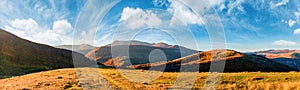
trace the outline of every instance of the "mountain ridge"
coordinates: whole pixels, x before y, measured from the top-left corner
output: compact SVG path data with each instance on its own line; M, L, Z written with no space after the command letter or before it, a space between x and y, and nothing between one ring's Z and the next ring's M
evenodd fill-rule
M91 51L85 55L87 57L92 60L96 60L105 65L111 66L115 66L113 65L116 64L117 67L121 67L126 66L131 63L136 64L149 63L149 58L148 58L151 53L154 54L165 54L165 59L163 60L170 60L178 58L182 56L186 56L195 53L199 52L198 51L186 48L181 46L169 45L165 43L162 45L166 45L164 47L156 46L152 46L158 44L154 43L150 43L137 41L132 41L134 43L130 43L132 42L130 41L116 41L111 44L110 44L96 48ZM116 55L112 56L112 51L114 50L118 50L113 53ZM127 48L130 51L123 51ZM156 50L156 53L151 51ZM114 60L115 62L114 64L113 62Z
M166 65L166 69L163 71L179 71L181 67L181 66L188 67L190 67L183 71L194 71L196 70L200 72L209 72L211 63L216 63L224 61L225 65L224 72L236 72L253 71L274 72L283 72L294 71L295 69L290 68L290 67L273 61L261 56L255 55L244 54L233 50L209 50L211 51L206 51L197 53L192 55L165 62L152 63L144 64L129 66L129 68L143 69L156 68L162 68ZM212 58L214 58L218 61L212 61L211 57Z

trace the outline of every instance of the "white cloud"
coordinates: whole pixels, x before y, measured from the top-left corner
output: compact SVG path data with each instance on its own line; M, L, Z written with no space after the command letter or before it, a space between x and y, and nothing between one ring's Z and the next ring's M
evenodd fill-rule
M139 8L133 8L127 7L123 9L120 20L118 20L124 23L127 28L131 29L135 29L143 27L156 27L160 25L161 25L162 21L153 11L149 10L147 10L145 11Z
M28 30L32 31L30 30L34 30L38 29L38 24L36 23L37 22L32 19L30 17L29 19L25 19L19 20L21 19L16 19L12 22L12 26L16 28L17 29Z
M227 14L231 14L232 12L232 10L237 9L240 11L244 12L244 8L241 4L245 1L243 0L237 0L233 2L231 2L227 5L228 9Z
M72 37L67 35L68 34L62 34L57 32L53 30L48 30L40 27L38 23L34 20L30 18L28 19L16 19L12 21L10 25L5 25L4 29L20 37L34 42L51 45L72 44ZM60 29L63 28L55 25L55 24L53 25L57 27L56 29ZM68 25L65 23L61 23L63 24L57 24L60 25Z
M82 31L81 33L81 37L86 37L87 35L86 31Z
M161 7L167 4L168 1L166 0L152 0L152 2L154 5L155 6Z
M72 26L71 25L67 20L57 20L59 21L55 21L53 24L53 30L57 33L61 34L65 34L71 31L72 30Z
M300 9L296 12L294 12L295 17L298 18L300 17Z
M221 11L226 8L225 4L221 4L218 9L220 11Z
M170 0L171 3L168 9L169 12L173 13L174 16L173 16L171 20L171 24L179 23L180 21L186 25L189 24L197 24L202 25L204 23L203 20L194 13L187 7L180 2L176 0Z
M295 23L296 25L296 21L290 19L288 22L288 24L290 27L294 26Z
M209 0L210 4L213 6L219 6L224 4L225 0Z
M283 46L296 46L298 44L296 42L283 40L277 40L279 41L274 41L273 43L274 45Z
M275 4L272 2L270 2L270 6L272 9L277 7L280 6L285 5L290 1L288 0L282 0L282 1Z
M295 30L294 29L294 34L300 34L300 28L299 28Z

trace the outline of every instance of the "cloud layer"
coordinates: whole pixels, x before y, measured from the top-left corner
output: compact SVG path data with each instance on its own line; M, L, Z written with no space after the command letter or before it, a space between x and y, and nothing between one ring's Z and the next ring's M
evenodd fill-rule
M283 46L296 46L298 44L296 42L283 40L277 40L279 41L274 41L273 43L274 45Z

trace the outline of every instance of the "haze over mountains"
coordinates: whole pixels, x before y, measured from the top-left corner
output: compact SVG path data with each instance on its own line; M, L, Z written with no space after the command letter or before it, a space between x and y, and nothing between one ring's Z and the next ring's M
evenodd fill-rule
M78 45L64 45L54 46L57 48L65 49L74 51L82 54L86 54L90 51L95 48L95 47L88 44L82 44Z
M8 77L16 75L20 75L35 72L46 70L56 69L61 68L69 68L74 67L74 64L78 66L92 65L94 62L86 58L82 55L78 53L67 50L62 49L58 49L50 46L36 43L26 40L20 38L10 33L0 29L0 77ZM74 59L77 62L73 62L73 61L73 57L77 59Z

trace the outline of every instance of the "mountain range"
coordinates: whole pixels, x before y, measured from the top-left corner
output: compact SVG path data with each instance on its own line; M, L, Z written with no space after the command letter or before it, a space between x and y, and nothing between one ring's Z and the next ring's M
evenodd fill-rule
M225 67L224 72L232 72L255 71L273 72L294 71L298 71L299 69L294 67L300 66L300 65L291 65L287 63L281 62L278 61L260 54L256 52L250 54L248 53L243 53L232 50L218 50L202 51L198 51L186 48L181 46L175 45L169 45L165 43L161 42L157 43L150 43L138 41L115 41L110 44L96 48L84 56L88 57L90 59L95 60L99 63L109 66L122 67L140 69L148 69L153 68L159 70L162 68L166 67L165 71L179 71L181 67L187 67L185 71L194 71L196 70L201 72L205 72L209 71L211 63L215 63L214 59L215 60L225 61ZM296 53L293 57L297 57ZM259 52L264 52L263 50ZM111 53L114 52L114 55Z
M80 67L90 66L96 64L109 66L125 68L143 69L147 70L151 68L156 69L166 67L165 71L179 71L181 67L187 67L185 71L195 71L205 72L209 71L211 64L225 61L225 72L261 71L270 72L279 72L296 71L300 70L299 50L270 50L247 53L242 53L237 51L224 49L205 51L199 51L176 45L171 45L162 42L156 43L150 43L138 41L115 41L108 45L97 47L85 44L79 45L66 45L54 47L29 41L18 37L10 33L0 29L0 77L7 77L41 71L62 68L70 68L79 66Z
M133 65L140 64L144 64L152 62L158 62L171 60L175 59L196 53L198 52L198 51L186 48L181 46L175 45L169 45L165 43L159 42L161 43L151 43L136 41L116 41L112 43L105 46L103 46L96 48L85 55L87 58L91 59L108 66L125 67L130 65L133 64ZM151 59L150 57L156 58L161 57L158 55L165 55L164 58L156 59Z
M262 56L247 54L246 54L232 50L212 50L210 51L200 52L192 55L177 59L165 62L154 63L135 65L131 66L131 68L141 69L145 69L154 68L158 69L166 67L165 71L180 71L178 70L187 71L191 71L208 72L210 69L210 65L213 63L219 63L226 60L225 65L224 72L239 72L248 71L252 72L253 71L274 72L280 72L296 70L286 65L284 65L266 58ZM185 68L180 68L182 67L187 67ZM217 66L215 67L219 67L221 66Z
M270 50L262 51L254 52L255 54L263 56L272 60L279 63L287 65L297 70L300 70L300 50L292 50L286 49L284 50Z

